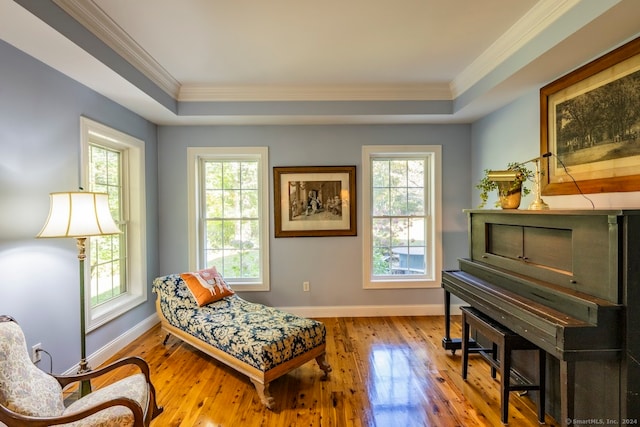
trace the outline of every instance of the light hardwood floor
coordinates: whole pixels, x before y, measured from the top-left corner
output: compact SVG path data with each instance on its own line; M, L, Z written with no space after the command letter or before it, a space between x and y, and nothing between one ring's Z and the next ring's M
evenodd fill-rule
M165 411L152 423L152 427L171 426L219 426L223 427L282 426L351 426L374 427L471 426L501 426L500 418L499 381L491 379L489 365L478 356L471 356L468 380L461 379L460 351L454 355L443 350L441 343L444 332L443 316L429 317L321 318L327 328L327 355L333 371L327 380L321 381L322 373L315 362L310 362L273 382L270 389L277 403L275 410L264 409L249 379L172 337L163 347L164 334L158 326L147 332L116 355L114 359L130 355L141 356L150 363L152 380L157 390L159 403ZM509 426L537 426L536 407L529 397L511 393L509 412ZM460 336L460 319L458 315L452 325L452 336ZM556 422L547 415L547 425L558 426Z

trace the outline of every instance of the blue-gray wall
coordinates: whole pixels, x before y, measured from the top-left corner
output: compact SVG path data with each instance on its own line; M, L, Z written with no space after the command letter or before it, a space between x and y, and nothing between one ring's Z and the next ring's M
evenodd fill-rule
M218 146L269 146L270 171L272 166L356 165L357 177L357 192L361 190L361 146L366 145L442 145L443 195L443 237L444 267L455 268L457 257L467 253L466 224L462 209L467 208L471 195L470 187L469 125L325 125L321 126L221 126L161 127L158 134L160 207L160 273L184 272L188 267L187 216L187 147ZM255 301L280 307L380 306L442 304L442 289L366 290L362 289L362 227L358 224L358 236L351 237L274 238L274 225L271 217L270 226L270 251L271 291L246 293L242 297ZM310 281L311 292L302 292L302 281ZM273 183L270 177L270 203L273 207ZM359 192L357 210L362 211L361 196Z
M75 239L35 239L47 219L50 192L77 190L79 186L80 116L85 116L146 141L147 224L147 249L149 282L158 272L157 147L157 127L139 116L19 51L0 40L0 270L2 277L0 288L0 314L9 314L17 319L25 331L29 346L39 342L53 357L54 372L66 371L78 362L80 353L79 332L79 270ZM87 340L87 351L90 355L102 348L154 313L153 295L149 289L149 301L89 334ZM48 357L43 355L42 369L49 369Z
M540 133L539 88L521 97L512 103L474 123L471 130L472 184L475 186L482 176L484 169L505 169L509 162L525 161L540 155ZM586 194L588 198L592 200L596 209L619 208L638 208L640 204L640 192L619 192L612 193ZM543 200L553 209L592 209L591 203L581 195L565 195L563 196L543 196ZM533 185L529 185L533 192L521 202L521 209L526 209L530 202L534 200ZM472 206L477 206L480 201L478 191L474 188ZM491 208L498 195L491 193L487 208Z

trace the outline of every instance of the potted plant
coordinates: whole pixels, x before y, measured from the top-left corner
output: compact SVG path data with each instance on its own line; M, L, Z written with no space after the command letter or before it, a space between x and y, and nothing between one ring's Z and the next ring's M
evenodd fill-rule
M487 202L489 192L496 190L498 191L499 199L495 204L496 207L501 207L504 209L516 209L519 207L522 195L529 195L530 189L525 186L526 180L535 178L533 172L520 163L513 162L508 164L507 170L501 171L494 171L485 169L485 174L481 181L475 187L481 191L480 195L481 201L479 208L483 208Z

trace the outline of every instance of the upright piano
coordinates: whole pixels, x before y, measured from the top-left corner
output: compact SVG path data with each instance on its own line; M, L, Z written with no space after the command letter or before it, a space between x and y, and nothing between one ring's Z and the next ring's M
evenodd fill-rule
M449 335L449 310L450 294L455 296L523 336L547 352L549 395L548 407L557 413L550 414L564 425L638 425L640 421L640 210L557 210L537 211L515 210L467 210L470 243L468 257L459 259L459 270L443 271L442 286L445 291L446 336L443 340L443 348L455 351L457 344Z

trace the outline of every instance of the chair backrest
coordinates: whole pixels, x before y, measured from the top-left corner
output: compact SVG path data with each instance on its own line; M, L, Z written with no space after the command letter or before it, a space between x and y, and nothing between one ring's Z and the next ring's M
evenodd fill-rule
M0 316L0 404L15 412L25 415L36 416L57 416L63 413L64 407L62 389L57 380L41 370L33 364L29 357L25 338L21 328L14 320L7 316Z

